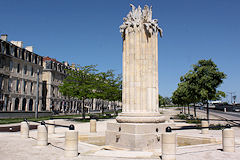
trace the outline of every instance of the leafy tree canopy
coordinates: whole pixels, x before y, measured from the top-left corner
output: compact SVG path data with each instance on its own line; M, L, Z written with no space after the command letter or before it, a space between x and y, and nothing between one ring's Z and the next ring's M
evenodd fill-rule
M222 98L220 97L225 97L225 93L221 91L218 91L217 88L223 83L223 79L227 78L225 73L219 71L216 64L210 59L208 60L199 60L198 63L193 65L193 69L186 73L184 76L180 77L180 82L178 85L177 91L176 89L173 94L172 99L175 104L188 104L193 103L202 102L206 103L209 100L216 100Z

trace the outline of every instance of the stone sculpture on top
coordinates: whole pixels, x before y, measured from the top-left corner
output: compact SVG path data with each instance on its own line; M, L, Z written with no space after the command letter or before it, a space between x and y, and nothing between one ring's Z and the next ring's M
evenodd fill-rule
M123 23L120 27L120 32L122 33L122 37L124 37L127 31L129 32L129 30L127 30L127 28L138 29L143 25L147 32L151 35L154 33L159 32L161 37L162 37L162 30L158 25L158 20L156 19L152 19L152 5L150 8L146 5L145 4L143 11L139 5L137 9L134 5L130 4L132 11L129 12L127 16L123 18L124 22ZM131 31L133 31L132 29Z

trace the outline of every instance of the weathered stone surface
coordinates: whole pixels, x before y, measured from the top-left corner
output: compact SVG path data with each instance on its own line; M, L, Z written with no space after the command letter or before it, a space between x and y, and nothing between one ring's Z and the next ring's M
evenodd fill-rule
M117 123L110 123L107 125L106 138L106 144L116 147L125 148L132 150L144 150L161 149L161 133L165 132L165 128L171 124L167 123L160 123L165 121L167 119L159 113L158 98L158 31L162 37L162 31L157 24L157 20L152 20L152 9L147 6L142 10L140 6L136 8L131 4L132 9L124 20L123 24L119 27L122 34L123 40L123 79L122 100L123 104L122 108L122 112L116 119Z
M165 121L164 117L161 117L158 110L158 43L158 32L162 35L162 31L157 24L157 20L152 20L152 12L151 7L145 6L143 11L140 6L136 8L131 4L132 9L124 20L124 23L120 27L120 32L124 35L123 38L123 90L122 94L123 108L123 112L115 119L121 123L157 123Z
M48 144L48 136L47 127L44 125L39 125L37 129L37 145L40 146L47 146Z
M235 137L234 130L230 128L225 128L222 132L222 141L223 151L226 152L235 152Z
M67 157L74 157L78 156L78 132L74 130L68 130L70 131L66 131L65 134L65 145L64 156Z
M106 139L106 145L109 145L121 148L126 148L132 150L147 151L155 149L160 149L161 147L161 136L162 134L165 130L167 126L173 126L173 124L167 123L116 123L112 122L107 124Z

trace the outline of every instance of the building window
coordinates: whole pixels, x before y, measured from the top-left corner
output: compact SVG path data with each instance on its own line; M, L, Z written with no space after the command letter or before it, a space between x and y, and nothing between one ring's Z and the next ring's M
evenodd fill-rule
M2 50L2 43L0 43L0 54Z
M24 68L24 74L27 74L27 65L25 65Z
M31 53L29 53L28 57L28 61L31 62Z
M9 55L10 55L10 45L8 44L6 44L6 54Z
M17 80L16 83L16 91L19 91L19 80Z
M8 91L11 91L12 84L12 80L10 78L8 81Z
M0 61L0 68L4 67L3 66L3 58L1 56Z
M26 92L26 81L24 79L23 84L23 91Z
M2 54L4 54L5 48L3 44L2 45Z
M1 76L0 76L0 91L2 88L3 77Z
M15 47L14 50L14 56L17 57L18 57L17 51L18 51L17 47Z
M46 69L52 69L52 62L50 61L45 61L46 63Z
M14 62L10 61L9 66L9 70L12 71L13 67L13 63Z
M11 55L14 56L14 47L12 45L10 48Z
M25 54L24 56L25 51L26 50L22 49L22 60L26 59L25 58Z
M32 93L33 89L33 82L31 82L30 87L30 93Z
M31 68L31 76L33 76L34 70L32 65Z
M37 56L35 54L35 64L37 64Z
M52 89L53 97L55 97L55 93L54 88L53 86Z
M20 71L20 64L18 64L17 67L17 73L21 72Z

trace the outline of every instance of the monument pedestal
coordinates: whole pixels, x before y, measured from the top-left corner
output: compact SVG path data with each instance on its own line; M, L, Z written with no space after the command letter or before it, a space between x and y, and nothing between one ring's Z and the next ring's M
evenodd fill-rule
M161 113L153 112L140 112L136 113L122 113L118 115L120 116L116 117L116 121L120 123L161 123L166 121L166 118L163 116L159 114Z
M107 124L106 137L106 145L109 145L114 147L123 148L135 151L149 151L161 149L162 133L164 133L167 126L173 127L175 125L172 123L122 123L112 122Z

